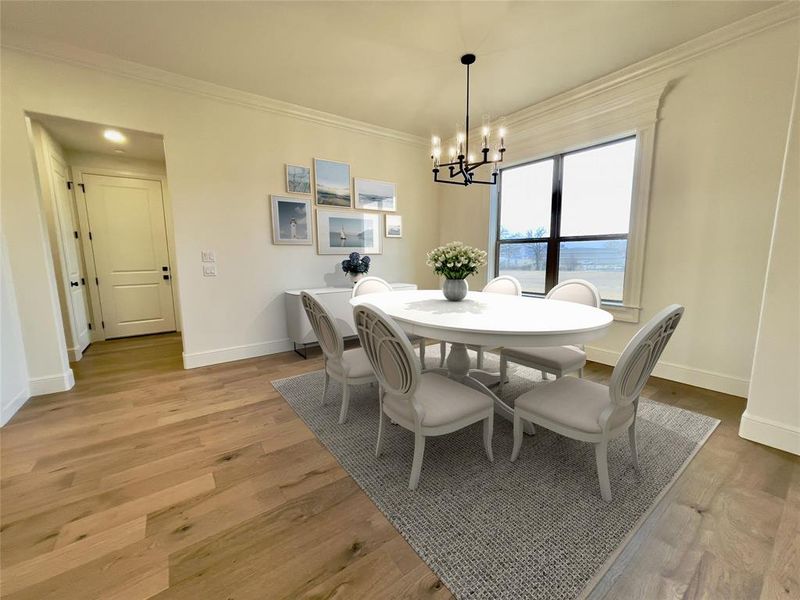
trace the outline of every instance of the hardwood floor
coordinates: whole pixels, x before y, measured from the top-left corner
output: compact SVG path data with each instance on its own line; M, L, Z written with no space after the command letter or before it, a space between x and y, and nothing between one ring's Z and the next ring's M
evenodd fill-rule
M3 599L141 598L218 599L275 598L450 598L445 588L271 386L270 380L321 368L318 352L305 362L293 352L188 371L182 370L180 338L174 334L95 343L74 368L77 383L73 391L31 399L0 433L0 561ZM800 462L796 457L742 440L736 434L744 400L653 378L644 392L647 397L721 418L722 423L668 495L652 528L641 534L635 558L603 594L608 598L800 598ZM611 370L601 365L589 365L587 377L605 381Z

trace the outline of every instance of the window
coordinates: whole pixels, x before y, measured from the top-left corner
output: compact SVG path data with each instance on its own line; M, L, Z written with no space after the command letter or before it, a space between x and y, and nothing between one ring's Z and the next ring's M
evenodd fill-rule
M502 169L500 178L495 268L496 274L507 274L519 279L525 293L544 294L560 281L575 278L585 279L595 284L605 302L622 303L627 253L636 146L636 137L630 137L526 164Z

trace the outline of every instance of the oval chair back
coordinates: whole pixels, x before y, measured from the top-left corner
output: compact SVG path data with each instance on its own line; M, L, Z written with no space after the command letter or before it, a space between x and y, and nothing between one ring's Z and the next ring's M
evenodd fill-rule
M520 282L514 277L505 275L501 275L489 281L483 289L482 292L505 294L519 296L522 294L522 290Z
M601 302L601 297L596 287L591 283L585 280L579 279L571 279L560 283L555 286L546 294L545 298L550 299L572 302L600 308Z
M684 310L683 306L675 304L667 307L654 316L628 343L612 373L609 385L610 397L616 406L624 406L636 401L665 347L681 320Z
M374 372L384 392L397 399L410 400L416 390L421 371L408 338L392 319L377 307L362 304L354 308L354 323L359 340L372 366Z
M333 317L319 301L304 290L301 294L301 302L326 360L332 360L336 362L340 362L344 348L344 342Z
M394 290L389 283L378 277L370 276L360 279L355 285L352 292L352 297L356 297L365 294L390 292Z

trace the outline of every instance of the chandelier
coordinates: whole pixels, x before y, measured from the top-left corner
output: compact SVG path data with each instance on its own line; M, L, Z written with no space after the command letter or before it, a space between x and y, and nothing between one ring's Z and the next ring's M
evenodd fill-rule
M431 159L433 163L434 182L467 186L473 184L495 185L497 181L498 172L498 163L503 162L503 155L506 149L504 143L505 129L502 125L498 128L495 142L495 149L491 148L491 131L488 115L484 115L481 133L481 146L479 158L475 161L475 156L469 151L469 104L470 82L470 65L475 63L477 57L473 54L466 54L461 57L461 62L466 68L466 113L464 130L457 129L454 145L450 146L448 152L448 162L440 162L442 154L441 139L437 136L432 137ZM476 179L474 171L487 164L492 164L491 180L484 180ZM441 169L446 169L443 175L448 178L440 179Z

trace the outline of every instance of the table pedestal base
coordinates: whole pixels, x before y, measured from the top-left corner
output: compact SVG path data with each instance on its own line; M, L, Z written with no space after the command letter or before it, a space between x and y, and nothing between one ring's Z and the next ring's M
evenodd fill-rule
M490 396L494 400L495 413L508 420L513 422L513 409L489 389L487 385L493 385L499 383L499 374L476 369L470 369L470 361L466 345L462 343L451 343L446 362L446 369L431 369L431 371L444 371L448 377ZM534 434L534 429L531 423L524 421L524 431L529 434Z

